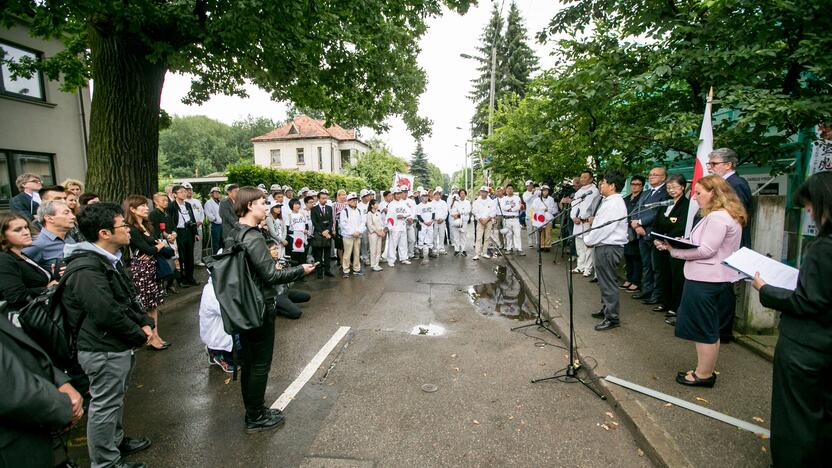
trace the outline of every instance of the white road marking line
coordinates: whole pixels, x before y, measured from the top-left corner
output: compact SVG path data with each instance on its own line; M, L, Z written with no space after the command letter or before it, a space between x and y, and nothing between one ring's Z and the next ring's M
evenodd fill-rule
M272 409L284 410L304 386L313 376L326 358L351 328L348 326L341 326L335 333L306 366L298 376L287 388L284 392L271 406Z

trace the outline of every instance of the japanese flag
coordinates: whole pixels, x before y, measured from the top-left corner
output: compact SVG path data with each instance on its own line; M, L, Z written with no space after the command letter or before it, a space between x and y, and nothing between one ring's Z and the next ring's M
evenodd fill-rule
M693 195L696 184L699 178L703 177L708 175L707 164L709 158L709 154L713 151L713 133L711 116L712 110L713 88L711 88L709 93L700 131L699 143L694 164L694 175L691 184L691 194L688 215L685 230L685 237L689 237L693 226L694 219L700 208Z
M388 217L386 221L389 226L389 227L393 227L395 224L395 218L393 217Z
M532 222L533 227L538 228L543 226L553 218L551 214L547 212L537 212L533 210L529 213L531 214Z
M304 252L305 250L306 237L303 231L293 231L293 237L292 252Z

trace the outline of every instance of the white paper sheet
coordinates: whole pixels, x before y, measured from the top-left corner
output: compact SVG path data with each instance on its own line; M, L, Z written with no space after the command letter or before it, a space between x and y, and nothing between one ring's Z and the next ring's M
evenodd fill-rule
M750 249L743 247L723 261L724 264L744 274L749 278L753 278L756 272L760 273L761 277L765 282L774 286L791 290L796 290L799 270L784 264Z

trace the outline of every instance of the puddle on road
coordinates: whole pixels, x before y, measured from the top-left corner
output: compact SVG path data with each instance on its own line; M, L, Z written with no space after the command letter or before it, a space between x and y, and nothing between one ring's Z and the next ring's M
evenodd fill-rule
M494 269L497 276L497 282L469 286L467 293L475 310L485 316L501 317L519 321L531 320L535 318L535 312L534 307L516 276L504 266L498 266Z
M439 325L433 323L425 325L417 325L412 328L409 335L434 336L440 336L446 334L446 329Z

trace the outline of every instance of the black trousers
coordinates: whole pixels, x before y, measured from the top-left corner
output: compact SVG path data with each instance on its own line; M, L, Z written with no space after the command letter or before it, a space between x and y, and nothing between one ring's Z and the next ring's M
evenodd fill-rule
M194 235L187 229L176 229L177 236L176 240L179 253L181 276L180 282L192 283L196 283L194 276Z
M660 285L662 304L667 310L677 311L681 301L682 291L684 284L684 267L685 261L671 257L669 252L656 250L654 253L658 274L657 276L661 283Z
M264 321L263 325L255 329L244 331L239 334L241 348L238 354L242 365L240 378L242 395L247 417L256 418L265 406L264 400L273 354L275 336L274 315L267 310L264 314Z
M299 318L302 314L302 310L296 304L307 302L311 299L311 295L303 291L289 289L287 292L278 296L275 301L277 314L292 318Z
M829 466L829 448L832 444L832 374L832 355L808 347L781 334L777 343L774 356L771 422L771 453L774 467L814 467Z
M331 261L330 252L331 248L329 243L324 247L313 247L312 250L315 261L320 263L317 271L321 274L325 271L329 271L330 267L330 259Z

